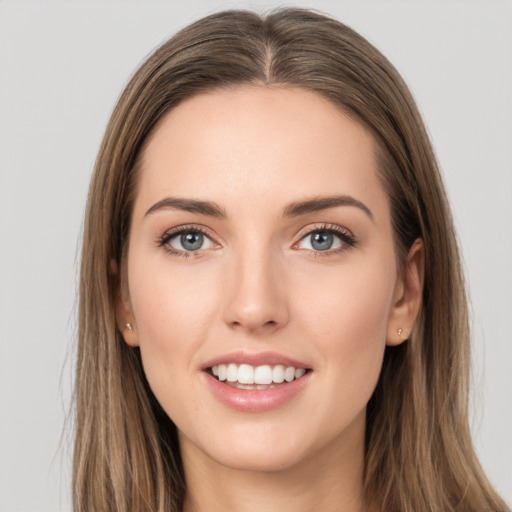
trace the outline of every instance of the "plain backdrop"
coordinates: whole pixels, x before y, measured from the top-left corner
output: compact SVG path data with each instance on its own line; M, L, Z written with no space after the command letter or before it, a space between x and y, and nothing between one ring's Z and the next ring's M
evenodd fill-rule
M63 430L71 396L75 330L75 301L79 238L88 183L105 125L116 100L135 67L158 44L192 20L223 8L251 8L261 11L280 5L276 2L225 2L190 0L186 2L0 1L0 512L41 512L70 511L70 435ZM512 2L503 0L393 1L296 0L293 5L315 8L334 16L362 33L391 59L410 85L426 121L443 170L459 233L472 301L473 344L473 384L471 418L477 452L491 480L508 501L512 503L512 338L509 323L512 313Z

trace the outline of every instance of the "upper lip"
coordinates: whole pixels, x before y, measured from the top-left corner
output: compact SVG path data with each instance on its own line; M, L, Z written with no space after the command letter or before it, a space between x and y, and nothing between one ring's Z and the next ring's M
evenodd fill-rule
M307 364L275 352L268 352L250 353L243 351L236 351L213 358L205 363L202 368L204 370L220 364L247 364L253 366L272 365L270 366L280 365L297 368L302 368L306 369L311 368Z

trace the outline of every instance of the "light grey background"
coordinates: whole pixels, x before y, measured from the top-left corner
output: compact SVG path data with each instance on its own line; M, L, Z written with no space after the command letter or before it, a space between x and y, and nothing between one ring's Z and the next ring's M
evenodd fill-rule
M115 101L137 64L159 43L192 20L222 8L245 7L261 10L280 5L276 2L224 2L191 0L187 2L58 2L0 1L0 512L69 511L70 441L65 434L58 450L71 390L75 322L74 309L78 241L88 182L102 134ZM390 1L295 0L294 5L313 7L333 15L362 33L388 56L411 86L429 127L445 176L459 230L472 301L474 350L474 391L472 397L472 421L476 447L491 480L508 501L512 503L512 334L508 323L512 315L512 2L504 0Z

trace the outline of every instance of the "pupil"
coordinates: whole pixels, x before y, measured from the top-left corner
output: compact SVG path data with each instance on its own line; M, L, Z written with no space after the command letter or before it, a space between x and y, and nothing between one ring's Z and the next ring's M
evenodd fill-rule
M321 233L316 233L311 236L311 246L316 250L322 251L330 249L333 244L333 235L330 233L323 232Z
M184 249L192 251L200 249L202 245L203 241L203 235L200 233L189 233L181 235L181 243Z

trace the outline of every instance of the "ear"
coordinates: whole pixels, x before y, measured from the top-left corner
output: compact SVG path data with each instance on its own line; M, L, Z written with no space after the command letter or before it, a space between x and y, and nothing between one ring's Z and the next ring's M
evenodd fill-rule
M407 257L401 276L398 276L394 292L392 309L390 313L388 324L386 344L389 346L396 346L407 340L409 337L419 312L421 306L424 280L424 247L422 239L417 239L413 244Z
M134 347L138 346L138 335L129 297L127 285L123 283L123 279L118 268L117 262L111 260L111 266L110 264L112 274L116 276L116 282L118 283L116 297L116 326L122 335L124 340L129 346Z

